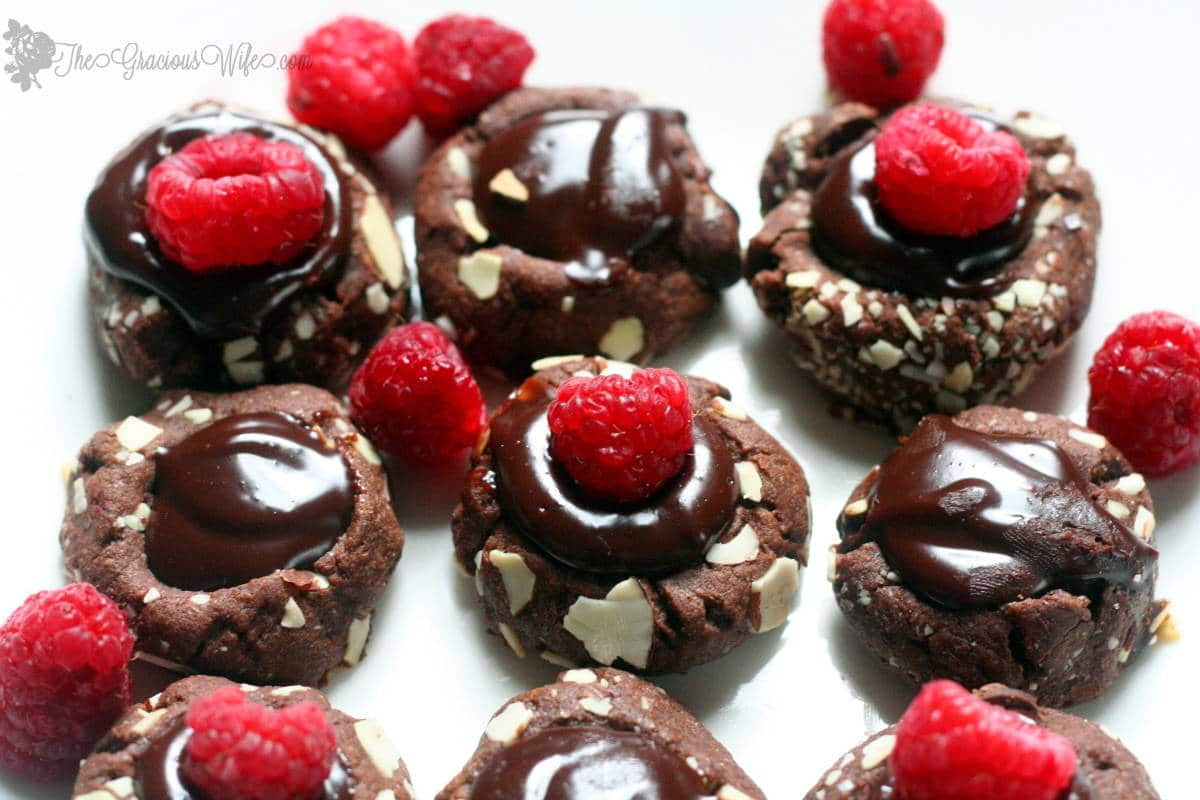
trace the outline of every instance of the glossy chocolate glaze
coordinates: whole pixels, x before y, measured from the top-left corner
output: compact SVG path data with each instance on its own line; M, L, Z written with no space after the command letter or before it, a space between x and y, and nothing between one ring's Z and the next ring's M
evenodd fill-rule
M838 156L812 198L812 245L822 260L849 277L868 286L897 290L916 297L988 297L1003 291L1011 282L1003 273L1003 266L1023 252L1031 237L1037 204L1022 196L1013 215L999 225L970 237L936 237L910 232L894 221L878 201L874 183L875 151L873 141ZM971 116L990 130L998 127L995 122L977 113Z
M308 568L327 551L348 526L354 507L354 483L349 468L335 446L289 416L275 411L224 417L157 454L153 509L146 531L146 554L151 571L164 583L181 589L210 590L237 585L284 568Z
M258 334L270 318L306 288L325 286L336 280L344 268L353 231L351 193L334 157L313 139L298 129L226 109L211 109L177 116L143 134L115 159L100 176L85 205L85 240L91 255L102 270L161 296L175 308L198 336L220 341ZM145 195L148 172L162 159L198 137L231 133L244 130L272 141L287 141L300 147L322 175L326 192L323 226L301 255L284 265L264 265L194 273L167 259L160 251L145 221Z
M181 773L180 762L191 733L186 724L186 715L181 714L166 733L156 737L135 762L135 781L138 787L137 800L204 800L205 795L192 790ZM339 755L334 762L322 796L323 800L351 800L353 796L353 785Z
M494 460L497 493L504 512L525 534L563 564L592 572L648 574L681 568L699 561L710 544L724 532L733 519L737 496L733 459L712 422L702 415L694 416L694 446L680 474L648 500L635 504L619 505L597 501L584 495L551 456L547 410L553 398L552 390L536 375L522 386L516 399L492 421L489 441Z
M712 796L705 791L701 777L678 756L643 734L598 726L549 728L519 739L496 753L484 767L474 782L469 796L471 800L701 800Z
M873 540L906 586L937 604L953 609L989 608L1058 588L1095 597L1105 586L1127 584L1137 575L1150 571L1158 553L1092 500L1088 481L1056 443L1024 437L981 433L962 427L943 415L927 416L908 439L881 465L865 515L838 518L844 553Z
M607 281L640 251L679 229L686 205L683 179L674 166L666 134L667 126L684 122L682 112L637 107L626 111L570 110L552 111L525 118L489 140L479 154L473 189L474 201L482 222L497 240L536 256L567 262L567 274L580 281ZM530 194L525 202L517 201L489 189L489 184L503 169L511 169Z

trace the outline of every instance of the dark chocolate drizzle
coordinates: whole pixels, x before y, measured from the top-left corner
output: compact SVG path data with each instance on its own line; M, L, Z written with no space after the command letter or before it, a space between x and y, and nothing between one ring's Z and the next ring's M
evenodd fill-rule
M579 281L604 282L628 266L636 254L678 230L687 205L683 180L674 165L667 137L667 126L684 122L683 113L674 110L637 108L616 112L593 110L558 110L526 117L488 141L479 155L473 189L474 201L482 222L497 240L536 256L567 262L566 274ZM490 190L489 183L503 169L510 169L530 193L523 203Z
M145 534L147 559L152 572L164 583L181 589L208 590L234 586L281 569L306 569L327 552L349 524L354 506L354 481L338 448L283 412L260 412L222 418L156 455L155 500Z
M598 726L549 728L524 737L498 751L483 767L471 788L470 800L642 800L701 800L711 797L700 775L681 758L643 734Z
M186 714L180 714L165 733L154 738L147 749L135 759L135 779L138 800L204 800L204 794L191 788L180 768L180 762L192 731L186 726ZM339 752L324 785L323 800L352 800L354 787Z
M821 259L842 273L866 285L899 291L913 296L985 298L1003 291L1012 281L1003 271L1004 265L1021 254L1031 237L1038 204L1023 196L1012 216L993 228L965 238L928 236L909 231L893 220L878 201L874 184L875 152L872 140L838 156L812 198L811 212L813 248ZM971 113L979 123L994 130L999 125L981 114Z
M1158 553L1091 499L1090 484L1057 443L1028 437L981 433L961 426L943 415L927 416L908 440L881 465L865 516L838 517L842 553L873 541L906 586L934 603L953 609L989 608L1058 588L1097 598L1106 586L1129 584L1135 575L1149 572Z
M147 131L122 152L101 174L86 203L85 241L98 267L120 279L130 281L164 298L200 337L221 341L260 333L269 320L303 290L328 285L340 276L351 248L353 205L349 187L338 167L336 158L307 134L295 128L226 109L217 108L177 116ZM158 162L195 139L208 135L220 135L243 130L272 141L286 141L300 147L322 175L327 195L323 226L301 255L284 265L264 265L194 273L163 256L145 222L145 195L147 174Z
M554 391L537 375L523 384L516 399L492 421L489 441L494 460L498 498L507 518L555 559L572 567L596 573L648 574L681 568L699 561L711 543L717 540L732 522L738 499L733 459L712 422L702 415L694 416L694 446L680 474L649 499L640 503L620 505L600 502L583 494L549 452L550 436L546 413Z

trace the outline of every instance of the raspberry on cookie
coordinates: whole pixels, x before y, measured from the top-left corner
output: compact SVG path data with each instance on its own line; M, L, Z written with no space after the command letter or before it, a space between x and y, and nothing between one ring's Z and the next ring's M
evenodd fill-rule
M247 131L195 139L154 166L146 176L146 222L164 255L192 271L270 263L280 265L296 257L324 224L324 178L300 148L286 141L269 142Z
M489 720L478 746L461 772L436 796L436 800L585 800L602 797L660 798L664 800L763 800L764 794L696 718L659 688L619 669L573 669L559 674L557 681L512 698Z
M128 709L80 767L72 796L180 800L203 797L207 800L275 800L279 798L302 798L306 800L340 800L351 797L413 799L413 791L407 768L376 720L357 720L331 707L321 692L298 685L257 687L208 676L192 676L172 684L161 693Z
M909 707L896 727L896 742L888 760L899 795L910 800L933 800L946 796L970 800L1057 800L1075 779L1077 753L1072 741L1043 727L1031 724L1016 712L986 702L951 681L927 683Z
M336 735L322 707L307 701L272 709L249 700L238 686L227 686L194 701L188 709L185 721L190 734L179 761L179 774L209 800L272 800L278 797L320 797L336 758Z
M802 470L782 446L730 401L726 390L708 381L605 359L566 355L533 364L539 371L525 381L493 416L479 444L451 529L460 568L474 577L489 629L499 634L519 657L531 652L554 664L621 664L644 673L681 672L721 656L753 634L772 630L786 621L806 557L809 531L808 488Z
M874 182L877 202L899 225L910 231L931 236L970 237L999 225L1014 214L1021 202L1030 170L1029 158L1016 138L1003 130L991 130L965 114L940 106L925 104L903 108L888 119L874 142L875 158Z
M141 650L169 668L220 675L257 683L290 682L317 685L338 665L355 665L363 655L374 607L400 555L404 538L391 507L379 456L334 396L313 386L281 385L228 394L167 392L153 410L96 433L82 450L69 480L69 496L60 537L68 570L112 598L131 619Z
M523 378L532 360L560 353L583 352L643 363L684 339L697 322L712 313L721 290L739 279L740 257L736 213L709 186L710 172L693 146L681 111L643 106L633 94L600 88L522 89L510 92L480 115L476 123L447 140L421 168L415 210L419 273L426 313L453 326L457 341L470 359Z
M85 233L92 310L99 339L107 355L125 374L153 388L215 388L297 380L339 389L378 337L407 314L408 278L386 195L366 161L348 152L336 136L263 118L215 103L202 103L144 132L104 169L86 202Z
M1141 762L1109 731L1074 715L1039 706L1031 695L999 684L988 684L972 694L948 680L926 684L898 723L873 735L828 770L805 796L805 800L1074 800L1155 800L1159 798Z
M1089 310L1095 276L1100 208L1090 174L1076 164L1073 146L1055 122L1023 111L1008 120L981 109L950 103L909 106L887 116L866 105L847 103L791 123L781 131L766 162L760 188L765 224L747 248L746 276L764 313L787 332L797 364L834 395L845 411L894 430L910 430L927 412L956 413L976 404L1000 402L1023 391L1043 367L1067 346Z
M1057 416L982 405L956 416L930 415L855 488L837 520L841 542L832 549L829 575L838 606L871 653L916 683L946 677L973 688L995 681L1030 692L1041 704L1058 707L1084 702L1100 695L1146 648L1168 617L1167 604L1154 598L1158 568L1153 507L1145 480L1103 436Z
M680 472L694 442L691 399L685 379L670 369L637 370L628 376L618 374L573 378L560 386L547 414L550 437L550 453L581 489L597 498L621 503L646 500Z

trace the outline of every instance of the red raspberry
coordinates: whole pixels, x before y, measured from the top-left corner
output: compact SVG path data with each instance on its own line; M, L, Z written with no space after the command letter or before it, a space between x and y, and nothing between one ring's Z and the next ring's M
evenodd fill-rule
M427 322L414 322L394 329L378 343L354 376L349 391L350 409L355 421L373 441L390 453L418 462L433 463L449 461L474 444L486 422L486 408L478 385L456 346L437 326Z
M1168 475L1200 460L1200 325L1178 315L1163 310L1138 314L1121 323L1098 350L1088 374L1090 386L1088 426L1104 434L1125 454L1139 471L1152 476Z
M627 378L620 375L573 378L561 385L548 411L552 455L582 489L599 498L628 503L648 498L679 472L693 444L692 412L688 386L681 376L670 369L644 369Z
M823 57L830 85L848 98L884 109L892 108L913 100L919 96L927 80L937 67L944 41L944 21L938 9L928 0L833 0L826 10L823 26Z
M238 687L228 686L193 702L187 713L187 723L191 732L181 764L183 774L189 783L201 791L206 800L307 800L325 797L324 782L329 776L336 754L336 736L321 707L311 702L303 702L276 710L249 701Z
M520 86L525 71L534 58L534 50L524 36L487 18L449 15L427 24L413 42L416 73L415 98L416 112L427 132L438 137L449 135L505 93Z
M1071 783L1077 768L1075 746L1067 739L1041 727L1017 713L983 701L951 681L939 680L925 685L900 720L889 763L899 800L1057 800Z
M335 133L353 147L366 151L380 150L406 126L412 115L412 88L413 78L408 49L401 34L377 22L347 15L318 29L307 37L294 57L301 60L288 70L288 107L298 121Z
M270 142L248 132L198 138L158 163L147 176L146 220L164 255L192 270L267 263L282 264L295 257L321 228L324 215L323 176L296 145L283 141Z
M89 584L73 584L63 588L31 595L0 628L0 764L30 778L45 779L69 775L130 702L130 676L127 666L135 642L122 613L115 604Z
M1031 164L1020 143L1006 131L986 131L978 122L959 112L929 104L905 107L891 116L875 140L876 165L874 178L879 201L895 220L910 230L931 235L966 237L1000 224L1013 214L1024 191Z

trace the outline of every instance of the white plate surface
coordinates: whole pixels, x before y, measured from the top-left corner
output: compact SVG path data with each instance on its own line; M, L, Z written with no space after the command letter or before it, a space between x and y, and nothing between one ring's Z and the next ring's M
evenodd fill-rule
M1117 0L1004 1L940 0L948 22L948 47L930 90L1008 108L1029 107L1064 123L1102 192L1105 220L1095 307L1073 346L1019 402L1027 408L1078 416L1086 400L1085 371L1093 351L1116 322L1133 312L1160 306L1200 318L1197 251L1200 108L1193 99L1200 6L1186 0L1131 4ZM225 77L211 70L123 74L112 67L42 76L42 89L0 84L0 236L6 300L0 315L5 371L2 479L5 519L0 611L6 614L29 593L62 583L57 534L64 495L58 469L96 428L147 407L148 398L118 376L93 343L86 305L80 222L83 200L100 167L139 130L167 112L211 95L279 114L283 109L284 77L270 69ZM691 128L722 192L741 212L743 239L758 227L756 179L772 135L786 120L825 104L818 46L821 2L609 1L605 2L319 3L156 2L67 4L18 0L5 6L9 16L93 54L136 43L144 53L185 52L210 44L251 43L258 53L288 52L311 28L346 10L377 16L411 34L426 20L453 8L493 14L527 33L540 51L528 81L537 84L589 83L628 87L688 111ZM788 627L750 641L719 662L661 682L701 718L772 798L799 797L845 749L902 711L912 691L869 660L838 617L825 576L824 550L833 540L836 511L860 476L890 449L887 438L830 419L823 399L790 364L778 334L760 315L746 286L731 289L721 313L663 364L717 379L797 456L813 488L813 560ZM410 475L396 505L409 539L395 579L381 603L367 659L330 686L333 701L352 714L381 718L407 760L420 797L431 798L462 765L493 710L510 696L551 679L555 668L538 660L518 661L497 638L485 636L471 587L451 565L447 519L459 489L459 475ZM1196 709L1198 587L1192 573L1200 561L1198 470L1151 484L1158 507L1162 595L1173 598L1184 640L1150 649L1101 699L1076 710L1116 731L1145 762L1165 799L1195 796L1191 719ZM401 199L410 190L419 139L414 127L381 160ZM0 777L0 796L63 797L64 788L37 789Z

